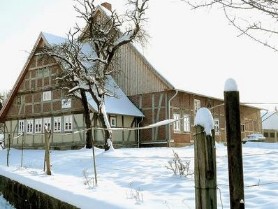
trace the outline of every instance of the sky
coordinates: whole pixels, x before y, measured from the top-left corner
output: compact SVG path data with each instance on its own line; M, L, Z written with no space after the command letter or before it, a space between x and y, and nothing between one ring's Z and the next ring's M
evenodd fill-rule
M177 88L183 90L223 99L224 86L227 79L232 78L236 81L240 95L241 102L273 110L276 104L268 105L262 105L256 103L278 103L275 85L277 81L275 69L278 63L278 53L271 50L243 36L238 37L239 33L235 28L229 25L222 12L216 9L191 10L185 3L179 0L150 0L149 8L147 12L148 21L145 26L149 36L148 42L144 48L140 49L142 53L158 72ZM31 51L38 36L41 31L63 36L73 27L77 20L76 13L73 8L74 1L70 0L27 0L23 3L19 0L1 0L0 13L0 25L2 29L0 35L0 49L1 65L0 92L11 90ZM125 0L106 0L121 13L125 7ZM96 0L96 2L103 2L103 0Z
M96 159L97 187L94 184L92 149L68 150L52 150L50 156L52 176L47 176L43 170L44 150L27 150L11 149L9 153L9 167L6 166L7 149L0 151L0 175L8 177L37 190L55 197L83 209L195 209L195 195L194 174L194 145L180 148L128 148L105 152L101 149L95 149ZM277 153L278 143L246 142L242 148L244 179L245 208L262 209L278 208L277 192L278 186L278 172ZM216 144L215 149L216 153L217 179L217 208L229 209L229 191L227 147L223 144ZM186 176L174 175L173 171L166 168L174 159L173 151L178 154L183 164L188 163Z

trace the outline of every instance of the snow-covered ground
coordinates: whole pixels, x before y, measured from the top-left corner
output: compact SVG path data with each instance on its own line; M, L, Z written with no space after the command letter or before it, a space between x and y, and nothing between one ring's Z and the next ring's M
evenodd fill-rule
M168 161L173 160L173 154L172 150L179 154L183 161L190 161L190 170L193 171L194 163L194 146L179 148L165 148L117 149L114 151L105 152L100 149L96 149L96 162L98 186L94 186L92 181L89 178L93 176L93 165L92 150L51 151L52 176L47 176L43 171L43 166L44 150L19 150L11 149L10 154L10 167L6 167L6 160L7 150L0 150L0 175L5 175L22 183L44 192L83 209L124 209L153 209L157 208L162 209L195 209L194 190L194 176L190 175L186 177L174 176L172 172L166 168ZM245 209L263 209L278 208L278 144L247 142L243 147L245 190ZM228 180L227 157L226 147L222 144L217 144L216 148L217 156L218 208L229 208L229 193ZM92 184L85 184L85 180L84 173L90 176L86 179Z

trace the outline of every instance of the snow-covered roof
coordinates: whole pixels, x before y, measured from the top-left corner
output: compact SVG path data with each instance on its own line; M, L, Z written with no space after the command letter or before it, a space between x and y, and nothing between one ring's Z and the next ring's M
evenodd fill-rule
M111 76L109 76L106 88L116 96L114 97L106 96L105 98L105 102L106 112L110 114L125 115L140 117L144 116L142 112L133 104L119 87ZM42 31L42 36L49 45L56 45L61 44L67 41L67 39L51 34L43 32ZM97 106L96 104L89 93L87 93L87 98L90 105L94 110L97 110ZM90 50L88 50L88 45L84 44L82 51L86 54L88 54Z
M105 96L105 103L106 111L108 114L127 115L129 116L144 117L143 113L134 105L124 93L118 86L115 82L113 78L109 75L108 80L108 81L106 85L106 89L107 89L114 95L116 95L112 97L110 96ZM94 101L89 93L86 94L88 102L93 109L97 111L97 105Z
M44 32L41 32L41 34L44 39L44 41L46 41L49 45L54 46L52 45L57 45L63 43L67 41L67 39L59 36Z
M278 112L274 111L270 111L268 112L262 112L262 129L274 130L278 130Z

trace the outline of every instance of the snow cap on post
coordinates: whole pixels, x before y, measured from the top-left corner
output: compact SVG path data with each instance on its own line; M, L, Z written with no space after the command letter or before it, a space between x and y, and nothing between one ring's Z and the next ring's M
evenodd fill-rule
M194 122L194 126L195 126L199 125L203 127L206 134L207 135L212 135L212 134L211 130L214 129L214 121L211 113L209 109L202 107L197 111Z
M235 80L231 78L230 78L226 80L224 90L226 92L234 91L238 91L238 89L237 84Z

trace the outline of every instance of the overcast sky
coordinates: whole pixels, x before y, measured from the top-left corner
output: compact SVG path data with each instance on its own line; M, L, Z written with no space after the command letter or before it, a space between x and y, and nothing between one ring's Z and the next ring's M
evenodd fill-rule
M153 66L172 84L179 89L215 97L222 99L225 81L229 78L235 79L239 89L241 102L256 103L278 103L278 97L276 85L278 79L275 69L278 64L278 54L245 37L237 37L238 33L235 28L229 25L221 11L213 10L201 10L193 11L186 5L178 0L151 0L147 15L149 19L146 28L150 36L149 42L142 52ZM8 90L12 88L27 59L28 55L34 45L39 34L42 31L64 36L76 21L76 13L71 5L75 3L71 0L23 0L0 0L1 4L0 9L0 54L1 60L0 91ZM125 0L106 0L112 3L112 7L121 10L125 8ZM269 109L274 109L275 105L271 105Z

